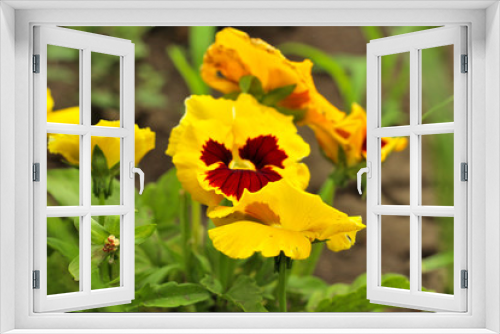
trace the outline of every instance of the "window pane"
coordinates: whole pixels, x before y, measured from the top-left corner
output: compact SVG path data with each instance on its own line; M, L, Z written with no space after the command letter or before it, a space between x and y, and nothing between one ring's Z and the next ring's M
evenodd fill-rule
M121 153L120 149L121 143L121 138L109 137L92 136L91 140L92 150L92 169L91 173L92 179L92 205L120 205L120 159Z
M80 147L80 136L76 135L58 134L48 133L47 170L47 206L76 206L80 205L79 167Z
M47 220L47 294L50 295L80 291L79 278L79 245L80 241L79 234L77 227L79 223L79 217L68 217L58 218L48 217Z
M80 50L57 46L47 45L47 85L48 89L47 96L47 122L57 123L76 124L80 124L79 105L79 94Z
M434 135L425 135L421 136L422 158L422 205L429 205L450 206L454 205L454 134L436 134Z
M381 273L382 277L381 282L381 286L393 287L385 283L388 280L384 280L391 274L398 274L403 275L409 279L410 271L410 220L409 216L381 216L381 249ZM409 283L408 286L398 287L404 289L409 289Z
M120 127L120 57L117 56L93 52L91 54L91 92L92 108L91 125Z
M409 125L409 97L410 99L409 88L410 76L409 68L410 52L405 52L398 54L386 55L381 57L381 119L382 126L388 126Z
M454 51L453 45L439 47L421 50L422 78L421 77L422 105L422 124L430 123L453 122L454 119L453 114L454 110L453 106L454 86L454 70L453 72L454 61L453 57Z
M92 225L91 254L92 271L91 280L91 288L94 290L120 286L120 242L121 220L121 216L93 216L91 221Z
M410 156L409 137L398 137L390 138L381 138L380 144L381 146L381 205L410 205L410 165L409 158ZM403 150L394 154L397 149Z
M433 292L449 294L453 294L454 274L453 276L454 264L454 249L453 245L454 241L453 235L454 227L453 218L449 217L422 217L422 288Z

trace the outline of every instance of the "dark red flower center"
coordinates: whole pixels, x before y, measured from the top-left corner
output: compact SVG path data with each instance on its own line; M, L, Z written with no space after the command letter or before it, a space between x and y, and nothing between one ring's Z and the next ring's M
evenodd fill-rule
M238 157L234 158L232 152L222 144L210 138L204 145L201 156L201 159L207 167L217 162L218 166L215 169L208 171L205 178L209 183L213 187L219 188L225 195L235 197L239 200L245 188L254 193L264 187L267 183L277 181L281 179L281 175L276 172L272 167L284 168L283 162L288 156L278 145L277 137L270 135L265 135L247 139L246 144L238 149Z

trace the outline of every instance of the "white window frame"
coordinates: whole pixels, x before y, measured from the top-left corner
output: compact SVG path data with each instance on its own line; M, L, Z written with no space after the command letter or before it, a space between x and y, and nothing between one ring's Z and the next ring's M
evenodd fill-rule
M245 332L282 333L500 333L500 287L499 283L500 271L500 172L500 135L498 129L500 122L500 17L498 1L328 1L231 1L164 1L126 1L121 2L105 1L7 1L0 2L0 155L0 332L25 333L76 333L76 329L85 329L93 333L109 333L111 329L129 333L145 333L146 329L159 333L224 333ZM413 313L261 314L34 314L31 289L32 201L31 163L32 151L32 101L26 98L32 94L30 68L31 61L32 27L37 24L72 25L170 25L174 26L193 25L323 25L327 26L362 25L467 25L469 33L469 113L468 118L470 177L468 212L470 242L468 248L469 287L468 292L468 313L443 313L423 314Z
M135 200L133 173L130 169L134 167L135 146L134 135L135 113L134 103L135 79L135 51L134 44L127 40L93 34L64 28L41 25L34 27L34 54L39 55L39 73L33 74L34 94L33 100L34 162L39 164L40 180L33 185L33 195L34 213L33 226L34 236L33 269L39 271L39 288L34 290L34 312L69 311L128 303L134 298L135 290L134 256ZM53 45L78 50L80 71L79 80L79 100L80 120L79 124L48 123L46 115L47 95L47 74L48 70L47 51L49 45ZM52 295L47 295L47 222L48 217L79 217L79 291ZM78 135L80 139L79 162L79 205L71 206L47 206L47 137L48 133ZM91 290L91 216L114 216L120 216L120 283L119 287ZM119 127L91 126L91 57L94 52L118 57L120 64L119 80L120 90L120 100ZM114 137L120 140L120 203L116 205L91 205L91 159L92 153L91 136Z
M461 181L461 163L467 163L467 136L466 127L467 105L467 81L468 73L462 73L462 56L467 54L466 26L449 26L373 40L367 45L367 164L370 169L367 182L367 298L372 302L378 304L400 306L433 311L450 311L463 312L467 310L467 290L461 287L461 270L467 270L467 190L469 182ZM453 241L454 259L453 278L454 294L447 294L422 291L422 220L424 216L433 217L453 217ZM452 68L454 93L453 122L426 124L422 124L422 50L448 45L453 46ZM453 171L454 202L453 206L422 205L422 135L436 135L438 134L453 134ZM381 287L382 263L382 226L384 218L391 215L408 217L410 236L410 290ZM383 101L381 100L382 70L382 56L407 53L409 57L409 72L410 76L409 93L409 121L408 125L390 126L382 126ZM382 179L381 140L385 137L407 137L409 141L410 162L409 179L409 205L382 205Z

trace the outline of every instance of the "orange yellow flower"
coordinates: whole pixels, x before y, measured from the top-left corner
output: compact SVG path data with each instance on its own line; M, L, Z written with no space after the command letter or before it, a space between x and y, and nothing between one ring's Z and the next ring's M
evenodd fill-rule
M251 95L241 94L236 101L225 99L216 99L209 96L192 96L186 100L186 112L179 125L172 130L166 154L173 157L173 162L177 168L177 175L184 188L199 202L211 206L217 205L225 197L233 201L239 200L245 188L254 193L268 184L286 178L302 189L308 185L310 175L307 166L299 162L310 153L309 146L299 135L291 117L278 113L275 109L261 105Z
M326 243L330 249L337 251L350 248L354 243L356 232L366 227L361 222L361 217L349 217L345 214L325 204L318 195L310 194L291 185L287 181L283 180L270 184L254 193L245 190L239 202L232 207L219 206L209 210L208 215L217 227L208 231L215 248L231 258L240 259L248 258L256 252L260 252L265 257L276 257L282 252L292 259L305 259L309 257L311 250L311 243L316 240L330 240Z
M334 121L328 118L328 114L318 118L308 124L314 131L317 140L326 156L335 163L339 163L339 149L343 150L345 157L347 166L353 166L363 161L366 157L366 112L362 107L353 102L351 113L339 121ZM406 138L388 138L381 138L381 158L383 162L392 151L400 151L406 148L408 142Z
M277 49L260 39L256 38L250 38L245 32L232 28L226 28L217 33L215 43L209 47L204 57L204 61L200 72L205 82L213 88L226 94L240 91L239 81L243 76L252 75L258 78L261 82L265 93L285 86L296 85L293 93L278 104L289 109L298 109L307 111L302 122L306 124L314 120L316 114L321 115L327 113L332 116L334 120L341 119L344 114L326 100L317 90L314 84L311 72L313 64L308 58L301 62L290 61Z

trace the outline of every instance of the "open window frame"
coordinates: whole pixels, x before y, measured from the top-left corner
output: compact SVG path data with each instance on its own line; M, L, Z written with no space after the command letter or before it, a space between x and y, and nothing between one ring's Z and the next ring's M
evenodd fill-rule
M444 332L490 333L500 331L500 323L497 316L500 308L499 287L499 226L500 176L498 170L500 160L498 127L500 100L497 93L500 88L500 12L496 1L482 2L468 1L460 2L461 8L453 8L454 4L437 1L429 9L424 2L405 1L406 5L398 4L399 9L390 8L388 2L371 2L369 8L362 2L335 1L329 4L277 1L271 9L263 3L240 2L232 5L210 2L202 4L187 2L166 2L162 4L138 3L130 2L135 9L119 9L120 3L83 1L72 4L45 1L31 2L8 1L1 4L1 31L0 40L2 44L0 89L1 97L1 200L1 276L0 332L16 329L16 333L32 332L36 329L60 329L66 333L74 329L94 329L96 333L117 329L137 328L137 324L143 324L138 333L150 329L162 329L166 332L174 332L180 328L219 333L237 328L251 328L258 332L293 332L289 328L295 328L295 332L340 332L357 328L362 333L391 332L404 333L418 328L422 332ZM256 314L63 314L59 313L37 314L33 312L33 291L31 287L31 271L33 267L33 185L30 177L33 152L33 112L31 63L33 26L40 24L65 26L138 25L178 26L187 25L319 25L332 26L355 25L379 25L438 26L456 24L468 26L469 36L469 102L468 129L469 169L468 236L468 266L469 270L468 313L420 313ZM138 10L142 6L163 6ZM8 199L13 188L16 196ZM15 138L15 146L8 139ZM15 86L9 82L15 78Z

